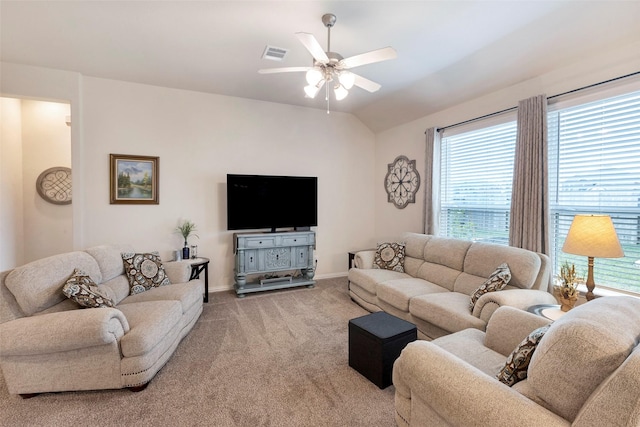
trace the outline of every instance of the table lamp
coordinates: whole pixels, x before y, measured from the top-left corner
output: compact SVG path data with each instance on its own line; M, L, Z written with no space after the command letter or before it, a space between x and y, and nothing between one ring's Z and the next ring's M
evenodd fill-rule
M595 298L593 291L595 287L593 275L594 257L605 258L616 258L623 257L624 253L619 241L617 234L612 221L609 215L576 215L573 220L566 238L562 251L570 254L588 256L588 274L586 284L588 291L586 295L587 300L591 300Z

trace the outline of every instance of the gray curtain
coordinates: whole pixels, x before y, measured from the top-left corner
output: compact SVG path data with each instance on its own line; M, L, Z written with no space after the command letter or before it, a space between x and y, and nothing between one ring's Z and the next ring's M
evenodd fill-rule
M546 95L539 95L519 102L518 109L517 141L516 142L510 220L509 245L542 253L549 254L549 220L547 142L547 100Z
M437 235L439 222L440 196L440 135L435 128L430 128L425 131L426 142L424 184L425 192L423 212L424 212L424 233L427 234Z

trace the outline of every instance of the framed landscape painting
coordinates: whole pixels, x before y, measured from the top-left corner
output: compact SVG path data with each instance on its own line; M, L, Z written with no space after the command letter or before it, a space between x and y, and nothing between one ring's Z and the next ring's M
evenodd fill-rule
M159 204L159 157L126 155L118 154L110 154L110 204Z

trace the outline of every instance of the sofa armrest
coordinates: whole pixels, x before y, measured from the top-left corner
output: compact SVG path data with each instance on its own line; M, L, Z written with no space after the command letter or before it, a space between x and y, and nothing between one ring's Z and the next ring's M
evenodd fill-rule
M549 319L515 308L507 306L503 306L497 309L487 324L484 345L489 348L502 354L508 357L518 344L534 330L550 323Z
M101 345L118 341L129 329L129 325L123 313L115 308L92 308L66 311L22 318L7 322L0 325L0 356L19 356L60 352Z
M375 253L377 251L369 250L360 251L355 254L354 259L354 264L356 268L369 269L373 268Z
M192 271L190 263L185 261L172 261L170 262L164 262L163 265L166 273L169 279L172 284L182 283L186 283L190 280L191 272Z
M481 296L477 301L473 310L473 315L483 320L488 323L494 312L501 306L509 306L525 310L531 306L539 304L557 304L556 298L551 294L545 291L529 289L508 289L495 292L489 292Z
M411 425L431 425L444 420L447 425L484 427L490 425L510 425L523 427L532 426L570 426L569 422L522 395L516 391L436 345L426 341L416 341L407 345L394 365L393 372L393 380L396 390L396 401L410 399L411 416L409 421ZM439 419L414 419L414 416L427 415L436 413ZM421 409L419 405L426 405L429 410Z

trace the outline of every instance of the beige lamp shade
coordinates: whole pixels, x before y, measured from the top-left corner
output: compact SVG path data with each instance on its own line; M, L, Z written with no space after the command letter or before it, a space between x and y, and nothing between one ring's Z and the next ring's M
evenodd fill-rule
M606 215L576 215L570 227L567 237L563 246L562 251L566 253L598 258L616 258L623 257L624 253L619 241L617 234L610 216Z

